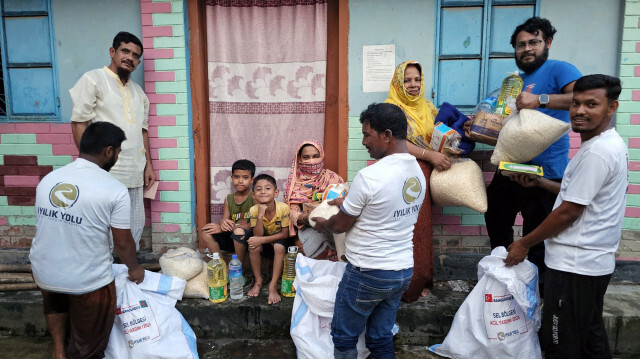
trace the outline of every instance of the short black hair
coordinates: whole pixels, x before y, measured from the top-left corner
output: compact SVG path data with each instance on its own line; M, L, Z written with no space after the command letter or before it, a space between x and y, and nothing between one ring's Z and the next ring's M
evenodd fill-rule
M536 35L540 31L542 32L543 40L545 41L549 38L553 39L554 35L557 31L552 25L548 19L537 17L531 17L522 24L516 27L511 37L510 42L511 46L515 49L517 36L521 31L525 31L532 34Z
M360 124L368 123L371 128L377 132L381 133L388 129L396 139L406 140L407 134L407 120L405 115L401 108L396 105L388 103L372 103L360 115Z
M254 177L256 168L255 164L251 161L246 159L242 159L235 161L232 166L232 175L235 170L245 170L250 172L251 173L251 177Z
M79 149L80 153L94 155L98 155L107 147L111 146L115 149L121 147L121 143L126 140L126 137L124 131L114 124L107 122L100 122L91 123L85 130L81 138Z
M277 186L276 181L274 177L268 174L264 173L262 173L255 177L253 181L253 187L255 187L258 181L261 180L266 180L273 185L277 190Z
M113 49L116 50L120 47L121 43L133 43L139 46L141 50L141 56L144 50L142 43L138 37L128 32L122 31L121 31L114 37L112 45Z
M573 92L582 92L595 89L606 89L606 95L609 101L613 101L617 100L621 92L621 82L619 78L602 74L594 74L590 75L587 75L580 78L576 81L573 88Z

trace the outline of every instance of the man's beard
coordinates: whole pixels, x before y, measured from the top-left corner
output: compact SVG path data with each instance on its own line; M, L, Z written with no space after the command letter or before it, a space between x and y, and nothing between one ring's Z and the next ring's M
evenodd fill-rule
M532 73L544 64L548 58L549 49L545 47L542 54L539 57L534 55L535 57L534 61L526 63L521 62L521 60L516 57L516 63L519 68L526 73Z
M121 80L124 83L128 81L131 73L127 70L124 69L120 67L118 67L117 70L117 74L118 76Z
M104 165L103 163L102 169L103 169L108 172L109 172L111 168L115 165L116 161L116 157L115 152L110 159Z

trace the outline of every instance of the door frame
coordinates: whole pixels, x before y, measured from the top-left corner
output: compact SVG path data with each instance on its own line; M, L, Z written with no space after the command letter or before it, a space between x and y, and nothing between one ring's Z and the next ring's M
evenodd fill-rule
M189 33L189 59L194 159L195 222L198 239L202 228L210 221L210 200L211 196L210 181L210 132L209 116L206 25L206 0L189 0L187 5ZM347 179L348 113L348 40L349 18L348 0L327 0L327 60L324 145L326 167L335 171L343 178ZM198 240L198 248L205 248L204 243Z

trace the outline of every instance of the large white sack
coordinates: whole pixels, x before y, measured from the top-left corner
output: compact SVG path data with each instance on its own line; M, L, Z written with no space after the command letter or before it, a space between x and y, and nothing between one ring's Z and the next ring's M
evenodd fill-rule
M509 116L503 120L503 126L500 131L494 151L491 158L491 163L498 165L500 161L519 163L525 163L536 157L552 144L563 136L570 129L570 124L547 115L539 111L530 109L523 109L518 112L514 112Z
M527 260L513 267L506 267L503 261L507 254L505 247L496 247L490 255L485 257L478 264L478 282L456 313L450 330L442 344L433 345L429 349L439 355L457 359L473 359L516 358L520 359L541 358L541 351L537 333L541 317L537 267Z
M198 358L195 334L186 321L175 307L176 302L181 299L186 283L184 279L146 271L144 281L139 285L128 280L128 270L125 265L115 264L111 266L115 276L117 302L117 312L105 354L105 358L121 359L135 359L139 358L152 359L189 359Z
M322 359L333 358L334 347L330 333L336 294L340 282L346 267L346 263L310 259L299 253L296 259L296 277L293 284L296 289L291 318L290 334L296 346L298 359ZM365 345L364 333L361 334L357 346L359 359L364 359L370 354Z
M309 215L309 222L312 227L315 227L315 222L312 218L320 217L321 218L328 219L334 215L340 212L340 210L338 206L328 204L329 200L323 200L317 207L313 209ZM345 256L346 250L345 240L346 241L345 233L340 233L338 234L333 234L334 241L337 254L339 260L343 262L347 260Z
M202 271L198 274L192 278L188 280L184 291L183 298L196 298L209 299L208 277L207 268L207 263L201 260L202 264Z
M447 170L443 171L433 170L430 179L430 190L433 203L440 206L464 206L484 214L487 210L487 197L484 179L482 171L478 165L472 160L467 158L461 159L453 159L451 167Z
M160 257L159 262L162 272L167 275L177 277L185 280L189 280L200 273L202 269L202 260L199 253L189 248L181 247L180 248L170 249Z

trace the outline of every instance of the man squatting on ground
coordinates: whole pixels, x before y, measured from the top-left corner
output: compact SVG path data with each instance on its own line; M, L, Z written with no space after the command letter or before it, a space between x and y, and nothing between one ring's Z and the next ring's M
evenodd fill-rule
M516 66L523 71L520 75L524 83L522 92L516 99L517 109L536 109L550 116L569 123L568 111L575 81L582 76L576 67L566 62L548 59L549 52L556 30L547 19L533 17L515 28L510 42L515 51ZM488 209L484 216L492 249L501 246L508 247L514 240L513 226L517 215L520 211L523 219L522 236L527 235L541 223L551 211L556 198L556 194L537 188L523 187L496 172L491 183L487 189ZM544 177L559 183L569 160L568 154L570 147L568 133L528 163L543 167ZM538 267L540 276L540 292L543 296L544 262L544 243L540 243L529 251L529 260ZM471 121L465 124L469 137ZM485 142L495 146L495 142Z
M609 128L612 117L618 107L618 97L621 91L620 79L604 75L587 75L575 82L570 112L572 130L580 134L581 148L568 164L561 184L546 179L530 180L521 175L517 180L523 187L538 187L554 193L559 193L552 213L531 233L510 245L505 263L510 267L523 261L529 249L542 241L546 242L545 261L547 266L541 336L546 359L587 358L611 358L610 350L602 317L604 295L615 267L615 253L619 245L625 209L625 197L628 184L628 155L626 145L614 128Z
M137 67L141 60L143 45L136 36L127 32L120 32L115 37L110 52L111 62L109 66L89 71L83 75L69 92L73 102L71 121L75 145L79 147L82 134L89 123L101 121L113 123L122 129L127 134L118 160L110 172L113 176L127 186L131 202L131 229L138 251L145 220L143 194L143 185L149 188L156 180L151 161L148 132L149 100L140 86L129 79L130 75Z
M108 233L112 233L113 243L121 261L129 268L129 279L140 284L144 278L144 269L137 263L135 246L130 229L130 202L127 188L107 172L116 163L125 134L120 128L108 122L97 122L88 126L81 137L79 158L67 165L50 173L41 180L36 191L36 233L29 256L35 281L42 292L45 318L53 341L53 358L103 358L113 324L116 310L116 298L114 277L111 266L113 260Z
M426 191L426 180L415 158L409 154L406 143L407 121L403 111L394 104L371 104L361 115L363 143L372 158L377 159L376 163L361 170L356 174L348 194L344 199L336 199L331 203L340 206L340 212L329 219L314 218L317 231L337 233L346 232L346 256L348 263L337 292L331 331L335 358L357 358L357 339L366 328L366 345L374 358L395 358L392 331L402 294L407 290L413 273L413 231Z

